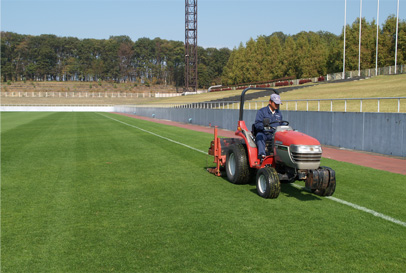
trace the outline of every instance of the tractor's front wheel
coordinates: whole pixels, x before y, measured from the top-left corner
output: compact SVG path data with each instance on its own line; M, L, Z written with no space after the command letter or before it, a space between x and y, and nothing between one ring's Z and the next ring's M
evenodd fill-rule
M246 151L242 144L236 144L232 145L226 155L226 171L227 177L230 182L234 184L245 184L249 183L250 175L248 163Z
M321 196L330 196L334 193L336 188L336 184L335 171L332 169L328 167L320 167L319 172L323 174L318 176L320 180L319 184L321 188L316 190L315 193Z
M328 167L321 167L314 170L309 170L309 172L306 180L305 187L313 193L322 196L331 196L335 192L336 184L335 171Z
M279 177L278 174L274 168L267 166L269 167L265 167L258 170L256 178L256 186L258 195L259 195L264 198L277 198L281 190Z

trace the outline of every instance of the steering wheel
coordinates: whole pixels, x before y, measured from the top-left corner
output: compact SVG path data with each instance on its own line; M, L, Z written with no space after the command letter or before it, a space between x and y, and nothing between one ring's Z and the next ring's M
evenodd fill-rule
M289 122L284 120L277 120L275 121L269 122L264 128L265 130L263 131L269 131L267 132L271 131L271 132L276 129L277 126L288 126L289 124ZM271 124L275 124L273 123L279 123L275 126L271 126ZM272 128L274 130L269 130Z
M276 120L278 121L273 121L269 123L270 127L274 128L278 126L288 126L289 124L289 122L284 120ZM276 126L272 126L270 125L274 123L278 123L280 124Z

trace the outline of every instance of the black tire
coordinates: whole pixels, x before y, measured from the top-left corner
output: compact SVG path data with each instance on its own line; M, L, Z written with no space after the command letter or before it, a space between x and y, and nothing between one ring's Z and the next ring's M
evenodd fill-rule
M336 185L335 171L332 169L328 167L320 167L318 170L320 174L319 178L320 180L319 184L321 188L316 190L315 193L320 196L332 196L335 191Z
M325 170L328 174L329 179L327 188L324 190L323 195L324 196L332 196L335 191L336 185L335 171L332 169L328 167L320 167Z
M281 188L278 174L274 168L267 166L269 167L265 167L258 170L256 178L256 186L258 195L264 198L276 198L278 197L281 190Z
M234 184L247 184L250 178L250 174L247 157L246 150L242 144L236 144L232 145L226 155L226 171L227 177L230 182Z

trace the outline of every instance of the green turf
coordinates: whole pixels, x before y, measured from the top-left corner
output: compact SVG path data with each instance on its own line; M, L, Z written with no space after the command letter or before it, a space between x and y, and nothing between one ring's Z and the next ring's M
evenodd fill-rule
M106 115L206 152L212 139L211 135L110 114L83 113L2 113L1 186L1 260L3 272L274 272L402 272L406 266L406 227L395 224L361 211L297 189L288 184L282 185L282 191L278 199L266 200L257 196L254 185L234 185L205 171L206 161L212 162L205 154L110 119ZM334 168L337 173L337 188L335 197L360 205L405 222L406 212L405 176L326 159L321 163Z

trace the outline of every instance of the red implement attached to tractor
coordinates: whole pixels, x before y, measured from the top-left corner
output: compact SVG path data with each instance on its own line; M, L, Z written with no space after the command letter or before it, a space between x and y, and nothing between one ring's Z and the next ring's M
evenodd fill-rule
M277 126L268 125L274 132L273 140L266 143L266 157L261 160L257 158L258 153L255 138L254 132L248 129L243 119L244 103L245 93L250 90L268 90L277 94L277 90L270 88L246 88L241 95L239 118L237 130L235 134L239 138L219 138L217 134L217 128L214 129L214 138L209 149L209 155L213 155L216 166L207 170L218 176L222 176L222 170L225 170L228 179L231 183L238 184L242 184L249 183L250 179L255 176L257 191L260 196L264 198L277 198L281 189L280 183L283 182L291 183L297 180L305 181L305 187L310 191L321 196L330 196L334 193L336 185L335 175L335 171L327 167L320 167L320 161L322 153L320 142L316 139L303 133L293 130L288 121L279 121Z

